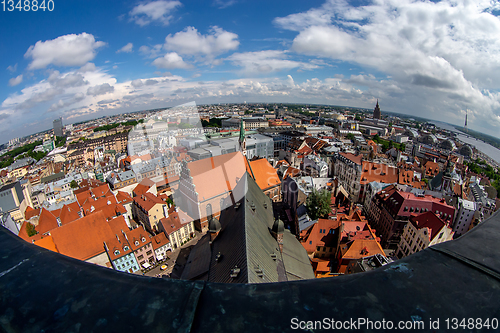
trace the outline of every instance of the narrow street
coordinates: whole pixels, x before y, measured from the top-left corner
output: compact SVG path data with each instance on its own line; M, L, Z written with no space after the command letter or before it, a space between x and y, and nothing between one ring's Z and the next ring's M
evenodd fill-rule
M184 266L190 251L191 247L193 247L204 234L198 231L195 231L195 237L183 245L179 248L175 249L169 256L168 260L158 265L143 275L153 277L160 277L165 276L170 277L175 266L182 267ZM166 270L162 271L160 267L165 264L168 266ZM177 276L176 272L174 272L173 277L178 278L181 276Z

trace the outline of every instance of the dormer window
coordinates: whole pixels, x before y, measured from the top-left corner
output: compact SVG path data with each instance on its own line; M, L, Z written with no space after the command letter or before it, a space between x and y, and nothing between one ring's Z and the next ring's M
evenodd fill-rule
M119 250L115 250L114 253L115 255L119 255L120 253L120 251Z
M137 247L139 245L139 241L135 241L134 245L135 244Z
M129 249L129 247L128 246L124 246L123 250L126 251L130 250Z
M141 242L146 242L146 238L144 237L143 236L141 240L143 241Z

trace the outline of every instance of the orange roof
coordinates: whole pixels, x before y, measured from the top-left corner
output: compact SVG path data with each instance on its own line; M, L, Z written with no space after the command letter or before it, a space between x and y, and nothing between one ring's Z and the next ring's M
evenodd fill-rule
M361 184L365 184L369 183L373 181L387 183L397 183L398 179L398 172L397 174L398 169L389 166L385 164L373 163L374 162L363 161L362 163Z
M264 158L248 162L250 167L249 173L254 175L256 182L261 189L265 190L271 187L281 184L280 180L275 169L271 165L265 158Z
M60 220L63 225L76 220L80 218L79 211L80 213L80 207L77 202L73 202L73 203L66 205L65 205L59 210L58 211Z
M168 218L164 218L160 219L160 223L161 223L167 235L169 235L174 232L183 227L188 223L192 221L193 219L189 217L186 213L179 209L176 211L174 210L178 207L172 206L169 210L169 214Z
M57 253L59 253L55 244L52 237L51 236L47 236L45 237L35 241L34 244Z
M439 172L439 167L438 163L432 162L433 161L428 161L425 165L425 172L427 176L434 176L438 174Z
M289 176L294 177L300 174L301 170L293 167L288 167L284 174L283 179L285 179Z
M147 211L151 210L156 204L165 204L167 203L160 198L162 197L158 197L153 194L148 192L134 198L134 200L139 206L143 208Z
M108 254L110 258L112 261L117 259L132 252L132 250L129 243L122 233L120 232L121 233L116 233L114 237L111 238L106 240L105 242L108 248ZM119 253L115 253L116 251L117 249Z
M302 245L309 254L316 251L317 246L328 246L330 247L336 245L337 236L336 232L332 232L329 230L337 230L339 226L339 220L319 219L311 228L310 228L306 234L309 234L304 238L303 236Z
M152 245L154 250L155 250L171 242L169 240L166 236L165 233L159 233L159 234L154 236L152 239Z
M350 160L356 164L361 165L362 163L362 157L361 155L357 155L357 156L351 153L347 153L341 152L338 154Z
M40 208L36 209L36 210L29 206L28 206L25 211L25 220L28 220L35 216L39 216L40 212Z
M133 201L132 197L126 192L118 191L118 192L116 195L116 199L119 204L125 204L129 203Z
M95 211L97 211L108 205L116 204L116 200L114 196L113 195L105 197L101 197L96 200L89 200L84 204L82 206L83 211L85 215L89 214Z
M142 247L151 242L150 236L145 230L143 226L139 226L139 227L130 231L127 231L126 234L128 240L131 247L134 251Z
M360 259L368 256L372 256L376 254L381 254L385 256L384 252L378 241L373 239L357 239L350 243L349 249L342 255L342 259Z
M73 222L52 230L51 235L56 246L60 253L70 257L82 260L86 260L104 252L103 242L115 236L109 224L106 220L103 214L99 213L86 216Z
M239 151L232 153L199 160L187 163L187 166L193 179L193 183L198 194L198 201L201 202L208 199L230 191L236 186L237 180L241 179L246 171L245 163L243 155Z
M35 229L41 234L47 233L48 232L58 227L56 216L52 215L54 214L48 210L44 208L42 208L39 218L38 227L37 225Z
M112 230L114 234L122 235L122 231L128 231L129 229L126 223L124 216L122 215L108 221L108 223Z
M99 197L108 196L111 192L111 191L108 184L106 182L106 184L93 188L90 189L90 190L94 196L98 198Z

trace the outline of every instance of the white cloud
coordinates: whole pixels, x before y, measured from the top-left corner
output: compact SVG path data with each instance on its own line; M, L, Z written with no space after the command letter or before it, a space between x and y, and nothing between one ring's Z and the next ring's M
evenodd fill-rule
M153 66L154 64L157 68L170 69L188 69L192 68L192 66L184 62L184 61L181 56L174 52L170 52L165 55L165 56L158 58L153 61Z
M238 35L224 30L216 26L212 26L209 34L205 35L200 34L195 27L188 27L182 31L174 34L175 35L169 34L165 39L165 43L164 48L170 51L174 51L180 54L187 55L203 55L212 58L225 52L237 49L239 44Z
M11 78L9 81L9 85L11 86L15 86L21 83L22 83L23 79L23 75L22 74L14 78Z
M182 5L179 1L165 1L161 0L159 1L152 1L147 3L143 3L136 6L130 11L131 20L141 26L147 25L155 21L162 23L164 25L168 25L173 17L171 14L176 8Z
M109 93L111 93L114 91L114 87L112 86L108 83L103 83L103 84L90 87L87 90L87 95L93 96L102 95Z
M134 88L138 88L143 86L144 84L142 80L141 79L137 79L132 81L131 80L131 84Z
M53 112L65 107L67 107L76 103L83 100L85 98L85 94L84 94L80 92L66 98L62 99L61 99L57 102L51 105L51 106L48 110L48 112Z
M17 70L17 64L18 66L17 62L14 66L10 65L7 67L7 71L8 70L13 73L14 72Z
M266 73L284 70L290 70L295 68L309 70L317 68L319 67L313 64L295 61L287 59L287 55L284 51L274 50L269 50L265 51L252 52L240 53L234 53L226 59L230 61L236 66L243 67L243 71L247 73Z
M330 0L320 7L274 20L275 24L281 28L298 32L290 49L301 54L358 64L368 71L376 70L379 74L390 76L392 85L383 86L387 91L377 89L379 93L395 97L388 102L401 110L420 112L414 105L420 104L419 110L425 110L431 118L449 120L450 113L462 118L459 110L467 108L476 110L478 127L494 122L496 126L500 126L499 94L490 92L500 90L500 19L491 12L500 8L499 4L486 0L471 1L461 0L445 0L437 2L404 0L377 0L361 6L354 7L344 0ZM408 102L404 106L399 100ZM442 117L449 112L446 119Z
M89 63L86 64L79 69L79 72L85 73L86 72L91 72L96 71L96 67L94 63L89 62Z
M231 6L238 2L236 1L238 0L214 0L212 4L220 9L223 9Z
M144 45L139 48L139 52L145 56L149 57L150 58L157 58L160 54L162 51L163 45L161 44L157 44L151 47L147 46Z
M89 84L89 82L85 80L83 75L79 73L68 73L61 75L59 71L52 71L47 80L49 82L55 87L64 88L77 87Z
M115 52L117 53L131 53L133 50L133 43L129 43L127 44L120 49Z
M96 41L92 34L82 33L78 35L74 34L64 35L52 40L43 41L39 41L34 45L30 46L24 56L32 59L27 69L39 69L44 68L51 64L58 66L81 66L94 58L96 54L97 49L105 45L105 43L100 41Z

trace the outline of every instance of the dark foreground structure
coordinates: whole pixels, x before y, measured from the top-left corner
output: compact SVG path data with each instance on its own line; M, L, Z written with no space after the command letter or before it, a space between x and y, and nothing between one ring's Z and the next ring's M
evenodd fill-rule
M395 328L400 320L409 324L422 321L421 331L450 331L454 319L481 318L491 324L500 318L500 215L496 214L488 220L457 240L439 245L373 271L334 278L267 284L217 284L142 277L119 272L78 261L27 243L5 229L0 227L0 331L9 332L257 332L283 332L306 326L306 321L356 321L362 317L376 325L391 321ZM458 327L457 331L488 331L477 326L471 327ZM353 331L374 331L375 326L357 326ZM316 327L312 332L322 331L316 322ZM439 318L439 330L435 325Z

